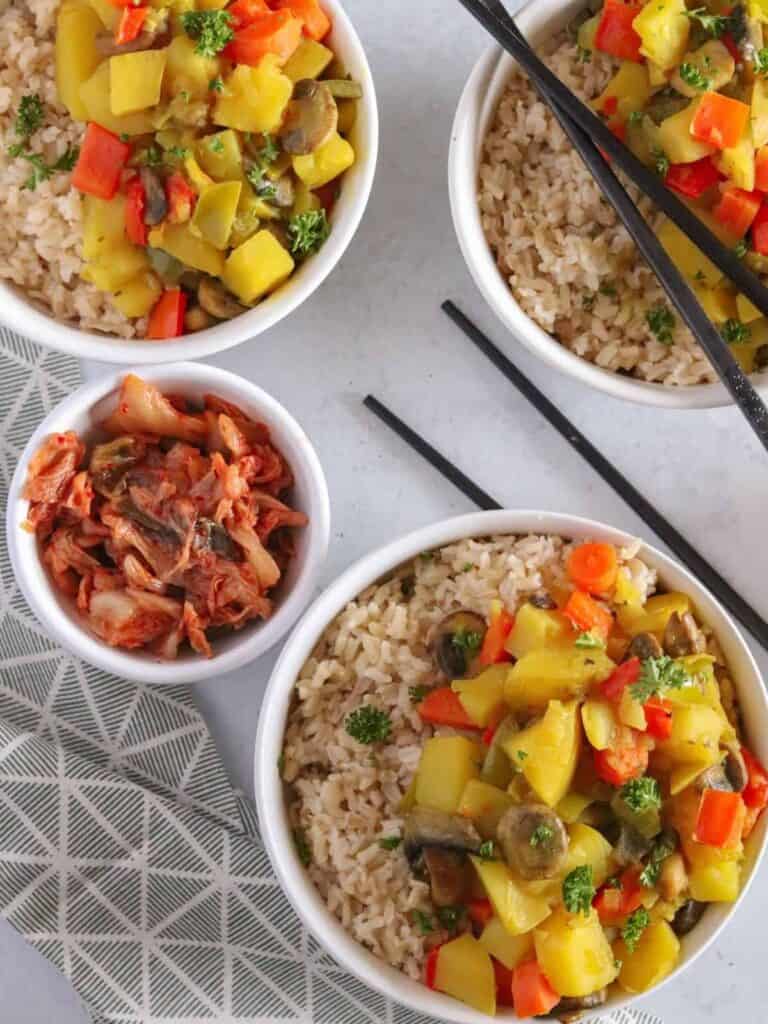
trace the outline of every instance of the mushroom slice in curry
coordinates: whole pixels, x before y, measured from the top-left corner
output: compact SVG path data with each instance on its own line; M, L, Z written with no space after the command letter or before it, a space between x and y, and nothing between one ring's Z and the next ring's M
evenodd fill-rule
M525 803L508 808L500 820L497 829L497 835L505 860L523 878L529 880L552 878L564 867L568 850L568 835L561 819L552 809L543 804Z
M664 632L663 643L664 651L673 658L683 657L699 653L703 653L706 649L706 642L703 634L697 625L694 618L689 612L685 612L681 615L674 611L669 619Z
M294 155L306 155L316 150L334 134L338 124L338 110L333 96L325 83L312 79L301 79L294 87L292 99L288 105L280 132L281 143L285 152Z
M450 679L460 678L466 675L472 658L481 646L486 630L485 620L479 614L466 610L462 610L453 613L442 620L437 626L432 634L431 647L438 668L443 675Z
M423 850L428 847L463 853L478 853L482 839L473 824L467 819L429 808L417 807L406 816L403 834L405 855L412 865L418 861Z

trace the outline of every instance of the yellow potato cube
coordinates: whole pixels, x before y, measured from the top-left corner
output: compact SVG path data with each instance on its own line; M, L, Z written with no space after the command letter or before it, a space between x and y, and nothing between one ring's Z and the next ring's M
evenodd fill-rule
M243 303L250 304L276 288L290 276L294 267L294 261L290 254L268 230L261 230L231 252L227 259L222 279L226 287L241 299Z
M163 87L164 94L172 98L186 92L191 99L206 99L211 96L210 83L220 74L220 62L218 57L202 56L196 52L196 42L183 33L173 38L167 50L167 61Z
M81 272L81 277L92 283L100 290L107 292L115 292L137 275L148 268L148 262L145 251L126 242L120 245L113 245L108 252L103 254L104 262L86 263Z
M213 179L203 171L195 157L190 154L185 157L184 162L184 167L191 184L196 191L200 193L206 188L213 184Z
M544 973L560 996L582 997L608 985L616 978L617 970L613 954L594 908L586 915L581 914L571 915L563 908L559 908L534 931L534 941L537 959Z
M441 946L438 954L434 984L438 991L443 992L485 1014L494 1016L496 1011L496 987L494 970L489 953L471 934L466 933Z
M736 297L736 317L744 323L750 323L761 318L762 314L757 308L745 295L739 293Z
M612 97L617 98L617 105L616 112L622 120L626 120L632 112L642 109L651 95L651 88L646 65L625 60L620 66L617 72L607 85L598 98L591 102L591 106L598 112L603 111L605 101Z
M131 279L112 295L111 302L123 315L130 317L142 317L147 315L156 303L163 291L162 285L156 274L151 271L146 271Z
M691 163L703 158L715 152L715 147L698 140L691 135L691 123L699 105L699 100L692 102L677 113L663 120L660 125L658 135L660 145L671 163Z
M768 83L761 77L756 77L753 83L751 101L750 121L752 132L752 139L755 149L760 149L763 145L768 144Z
M213 114L213 121L217 124L243 131L272 133L279 127L285 109L292 95L293 83L280 69L278 58L273 55L266 55L256 68L238 64L226 79L223 92L218 94Z
M516 612L514 624L505 644L505 649L517 660L532 651L555 647L563 647L572 645L577 635L567 618L559 612L536 608L533 604L526 602Z
M305 156L294 156L293 167L297 177L311 189L319 188L336 178L354 164L355 154L350 143L336 132L314 152Z
M511 971L520 963L533 957L533 937L530 932L522 935L512 935L508 932L499 918L495 916L488 921L479 939L487 952Z
M79 94L86 111L86 120L95 122L116 134L139 135L154 132L154 126L151 114L143 112L117 116L112 113L110 102L110 60L104 60L80 87Z
M149 232L149 245L167 252L189 267L220 278L224 272L224 257L214 246L192 234L188 223L180 224L166 224Z
M452 684L452 688L459 696L460 702L470 718L476 725L486 727L493 719L497 720L500 713L504 708L504 688L509 666L502 664L490 666L473 678L456 680Z
M59 98L75 120L85 121L88 115L87 109L80 95L80 88L90 77L102 59L95 46L95 38L103 29L99 16L89 4L66 1L59 9L56 31L56 85Z
M596 887L602 885L611 873L613 849L611 845L599 831L585 824L577 823L568 827L569 839L569 847L564 876L579 866L589 865L592 869L593 880Z
M714 859L709 863L704 862L690 866L689 874L689 885L692 898L702 902L732 902L737 899L740 889L740 864L734 860L727 861Z
M505 699L510 708L516 710L543 707L551 700L566 700L570 698L583 696L592 684L606 679L615 667L614 662L601 650L555 649L533 651L520 658L508 673L505 688Z
M737 304L737 298L731 287L726 284L721 284L713 289L702 286L694 282L693 289L699 302L702 306L707 316L716 324L721 324L730 319L738 317ZM756 310L758 316L762 315Z
M283 67L283 73L294 83L303 79L317 79L333 60L333 52L322 44L310 38L304 37L295 51Z
M721 717L710 707L698 704L681 704L675 703L672 712L672 733L667 739L659 741L657 749L673 762L692 763L705 763L712 758L717 761L721 734L723 727Z
M479 779L469 779L463 791L457 813L472 820L483 838L490 839L495 839L498 822L504 813L514 802L512 796L507 792Z
M624 631L633 637L642 632L662 634L671 615L676 612L680 615L692 610L689 596L678 592L671 592L666 594L658 595L649 598L644 605L639 608L629 605L619 608L617 616ZM664 238L659 234L662 244L667 248ZM678 265L687 276L688 271Z
M472 855L470 858L497 916L508 933L512 935L524 935L550 915L550 907L546 897L531 894L525 889L520 880L515 878L508 867L501 861L486 861Z
M621 965L618 981L621 988L630 993L641 993L647 991L665 978L675 967L679 958L680 946L679 940L668 924L662 920L657 920L649 925L642 934L632 953L622 939L614 947L615 956Z
M160 49L128 53L111 57L109 61L110 87L110 105L113 115L118 116L137 112L156 106L160 99L163 78L167 56L167 49Z
M467 782L479 775L478 763L481 756L479 746L462 736L436 736L427 740L423 747L417 774L415 797L417 805L433 808L451 814L457 813Z
M618 734L618 725L613 705L607 701L595 699L589 699L582 704L581 715L585 733L592 747L597 750L604 750L609 748L615 740Z
M618 715L621 723L644 732L647 727L647 723L643 705L632 695L631 688L627 686L624 689L618 707Z
M114 247L127 245L125 230L125 196L118 194L111 200L105 200L89 195L84 195L82 199L83 243L82 255L85 260L97 262Z
M750 125L748 121L741 138L736 146L724 149L713 158L716 167L723 174L737 187L751 192L755 186L755 152Z
M594 801L594 797L572 792L563 797L556 807L556 811L560 818L567 824L572 824L576 823L582 814Z
M242 186L241 181L230 181L212 185L204 189L196 204L191 223L191 232L221 250L227 247L232 227L235 219Z
M684 0L654 0L654 3L646 3L639 15L633 20L633 27L642 40L641 53L661 69L670 70L681 62L685 54L690 33L690 20L686 15L686 6Z
M237 134L231 128L204 137L197 143L196 152L198 162L205 172L217 181L238 181L243 175L243 164L241 148Z
M526 728L508 737L502 745L512 764L520 768L530 786L544 803L551 807L555 807L565 795L573 780L581 744L581 727L578 702L574 701L564 704L556 700L551 700L543 717Z

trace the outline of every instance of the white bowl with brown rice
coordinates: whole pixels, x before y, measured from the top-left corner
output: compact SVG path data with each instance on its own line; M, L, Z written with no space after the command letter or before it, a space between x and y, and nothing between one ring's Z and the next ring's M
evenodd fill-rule
M515 338L551 366L614 397L667 408L708 408L728 405L732 401L688 329L677 320L673 345L659 343L645 319L649 309L667 299L580 159L511 57L494 46L477 63L462 94L453 124L449 162L449 188L454 225L465 261L482 295ZM568 28L584 9L584 3L558 0L535 0L515 15L518 26L546 57L550 66L581 98L592 99L601 91L615 66L609 56L594 50L588 63L581 61L578 43ZM759 391L768 387L766 373L756 373L752 378ZM652 211L650 202L641 200L641 209Z
M738 700L752 747L763 762L768 756L768 704L756 664L730 617L700 583L667 556L624 533L600 523L562 514L508 510L467 515L420 529L361 559L332 584L307 612L286 645L270 680L261 715L255 751L255 782L262 836L278 876L301 920L340 964L378 991L417 1012L463 1024L480 1024L488 1016L423 985L424 938L410 916L419 901L405 856L378 839L402 828L401 803L419 759L410 686L424 680L423 627L461 606L484 612L491 596L501 594L508 609L555 578L569 541L600 540L616 546L621 561L641 587L652 591L656 583L690 595L699 620L711 630L738 685ZM765 816L750 840L740 894L733 904L712 904L698 925L681 940L680 964L668 977L675 977L713 942L746 894L765 847ZM393 720L393 734L367 758L349 734L347 714L367 699L386 706ZM636 996L613 992L600 1010L613 1010L635 1003ZM517 1019L511 1011L501 1010L502 1019ZM402 580L410 580L407 600Z
M0 213L4 226L0 242L0 324L46 346L83 358L111 364L152 364L202 358L238 345L267 331L309 298L339 262L358 228L372 188L378 152L378 112L374 84L363 46L340 0L322 0L333 25L328 43L347 71L363 88L350 138L358 158L346 174L331 216L330 235L317 253L303 263L290 279L247 312L199 331L162 341L141 338L143 320L129 319L112 306L107 295L78 277L82 266L82 197L70 184L70 173L56 173L31 191L23 186L31 171L26 162L12 159L7 152L18 139L13 126L24 95L39 95L46 112L46 122L35 138L49 163L80 142L84 125L72 120L57 99L54 51L58 0L33 0L0 4L0 141Z

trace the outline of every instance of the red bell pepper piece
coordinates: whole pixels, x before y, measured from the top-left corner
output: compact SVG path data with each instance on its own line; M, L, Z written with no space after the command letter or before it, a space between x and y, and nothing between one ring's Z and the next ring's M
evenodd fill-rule
M618 119L614 119L607 122L607 127L618 140L622 142L626 142L627 126L627 122Z
M588 594L579 590L575 590L571 594L563 609L563 613L569 618L575 627L581 631L588 632L594 631L604 638L608 637L613 625L613 617L607 609L596 601Z
M641 53L642 39L633 27L633 21L642 12L642 5L625 3L620 0L606 0L595 36L595 44L596 48L617 58L638 62L644 61Z
M750 116L750 107L743 102L715 92L707 92L701 99L690 125L690 132L694 137L719 149L734 147L741 138Z
M146 246L148 242L148 228L144 220L144 215L146 208L146 190L137 176L128 185L126 191L125 224L127 238L135 245Z
M728 187L723 192L720 200L713 210L714 217L737 239L741 239L746 235L754 220L762 203L762 194L756 191L750 192L734 187Z
M150 315L146 336L148 339L159 340L181 336L183 332L184 318L186 310L187 300L186 294L181 288L166 290L154 307Z
M481 741L484 745L489 746L491 745L494 736L498 727L498 722L488 726L482 734Z
M197 199L197 194L180 172L173 172L166 181L165 188L168 205L168 220L172 223L184 223L190 219Z
M499 1006L513 1007L514 1003L513 990L514 972L493 957L492 962L496 985L496 1001Z
M115 135L92 121L87 127L80 150L79 156L72 175L72 185L82 192L107 200L113 198L118 189L121 173L131 153L131 146L123 142Z
M606 884L600 887L593 901L593 905L597 912L601 922L605 926L615 926L641 906L644 898L644 891L639 881L640 869L636 867L630 867L623 872L619 879L619 887L612 887Z
M271 5L274 10L288 10L291 14L302 22L304 34L317 41L321 40L329 33L331 26L331 21L317 0L272 0Z
M448 685L433 690L422 700L417 709L422 720L430 724L448 726L459 729L479 730L482 728L472 721L460 701L459 697Z
M436 946L428 953L425 964L425 983L428 988L435 990L437 969L440 946Z
M223 51L223 55L232 62L256 66L266 54L276 54L283 63L288 60L298 47L302 33L302 22L286 11L271 11L263 14L257 14L249 24L235 32L234 38Z
M744 760L748 775L747 785L741 794L745 804L748 808L761 810L768 806L768 773L759 761L746 747L742 746L741 753Z
M485 634L478 658L480 665L488 666L510 660L510 656L505 649L505 643L514 625L514 619L500 603L492 612L490 622Z
M697 198L710 188L714 187L719 182L719 174L710 157L705 157L697 161L686 164L671 164L665 178L665 184L672 189L682 195L691 198Z
M616 667L609 677L600 684L600 691L606 699L616 702L620 701L627 686L637 682L640 676L641 664L639 657L632 657Z
M762 192L768 192L768 144L758 150L755 157L755 189Z
M270 10L265 0L237 0L226 8L227 12L230 16L232 28L236 29L244 27L251 23L259 16L269 12Z
M477 924L484 927L493 916L493 907L488 899L470 900L467 906L467 913L471 920Z
M518 965L513 971L512 991L515 1014L520 1018L524 1018L547 1014L560 1001L560 997L555 991L536 960L531 960Z
M618 107L618 97L614 95L612 96L608 96L603 103L602 108L602 112L608 116L616 114Z
M720 37L720 40L727 49L737 64L742 63L743 59L736 43L731 33L727 32Z
M115 33L115 43L119 46L135 40L141 32L149 10L147 6L127 6L122 9L122 14Z
M761 255L768 255L768 205L763 204L759 209L755 218L752 224L751 233L751 240L752 248Z
M647 701L644 705L644 709L647 726L647 733L654 738L663 740L668 739L672 732L672 712L673 706L671 702L658 696Z
M737 845L741 838L746 809L740 793L727 792L713 789L705 789L701 796L693 837L696 842L720 848L731 848Z
M614 786L622 786L631 779L644 775L648 765L649 752L645 734L634 729L623 727L613 747L605 750L593 750L593 758L595 769L600 778Z

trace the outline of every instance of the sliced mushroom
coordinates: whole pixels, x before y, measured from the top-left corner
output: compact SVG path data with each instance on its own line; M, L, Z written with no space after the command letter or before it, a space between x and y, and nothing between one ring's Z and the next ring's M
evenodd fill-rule
M481 839L473 824L466 819L429 808L419 807L414 809L406 816L403 831L403 851L412 866L419 860L423 851L427 848L438 848L459 853L478 852L481 844Z
M656 638L653 634L645 632L641 632L634 637L630 643L626 653L626 658L637 657L642 661L652 658L657 658L661 656L663 652L661 646Z
M694 782L695 787L699 790L710 789L726 792L733 792L733 787L729 779L725 766L720 762L708 768L697 776Z
M768 366L768 344L758 346L754 354L754 366L756 370L761 371L765 370Z
M543 804L525 803L508 808L500 820L497 829L497 836L506 862L525 879L544 879L554 877L564 866L568 851L568 835L561 819L552 809Z
M285 151L293 155L308 155L316 150L327 141L336 130L338 123L338 110L334 99L330 91L324 83L311 79L302 79L296 83L293 92L293 97L288 105L280 132L282 146Z
M578 1020L584 1011L594 1009L605 1004L607 1000L607 990L604 988L586 996L580 997L564 997L551 1011L550 1016L554 1017L565 1024Z
M152 168L142 167L140 171L140 179L145 191L145 203L144 222L150 226L159 224L165 217L168 211L168 204L162 179Z
M663 646L666 653L673 658L683 657L704 652L706 648L706 642L703 634L697 625L691 613L685 612L681 615L674 611L669 619L664 632Z
M339 99L360 99L363 94L362 86L357 82L351 79L325 79L322 84L328 89L333 97Z
M740 54L745 62L752 66L756 53L763 47L762 27L756 19L749 16L745 4L737 4L730 13L729 20L729 30Z
M208 328L216 321L200 306L193 306L187 310L184 319L184 327L187 332L192 333Z
M706 908L706 904L695 900L689 900L678 909L672 922L672 927L675 933L679 936L687 934L696 926L701 918Z
M295 191L293 181L290 175L285 174L274 183L275 187L275 193L272 200L277 207L282 208L287 208L293 206L295 195Z
M617 839L614 844L614 856L619 865L626 866L633 864L639 864L647 855L651 851L652 841L627 822L621 822Z
M689 103L688 99L682 96L667 86L652 97L645 111L655 125L659 125L663 121L684 109Z
M155 29L141 32L137 37L129 42L118 44L115 40L114 32L100 32L95 39L95 46L99 54L104 57L108 57L153 49L157 49L165 47L171 39L171 29L166 25Z
M442 674L449 678L461 678L467 671L470 659L466 638L479 636L481 642L486 630L486 624L482 616L470 611L461 610L453 613L442 620L434 630L431 640L432 651L438 667Z
M210 277L205 277L200 280L197 290L197 298L200 306L218 320L226 320L231 319L245 312L245 308L231 295L217 279Z
M547 591L539 591L528 598L529 603L536 608L544 610L554 610L557 608L557 604Z
M466 854L431 846L423 849L423 861L429 875L432 902L438 907L454 906L465 902L472 878L471 866Z
M748 784L749 776L739 741L732 740L724 744L727 751L724 767L726 776L734 792L742 792Z

